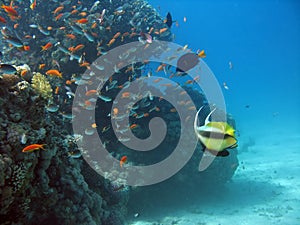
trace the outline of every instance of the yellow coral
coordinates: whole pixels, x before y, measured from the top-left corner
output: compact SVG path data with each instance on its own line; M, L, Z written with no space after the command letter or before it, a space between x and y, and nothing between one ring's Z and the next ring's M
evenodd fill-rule
M53 97L52 93L53 91L51 86L49 82L45 76L40 73L34 73L34 75L32 78L32 83L31 85L34 90L43 98L49 102L51 102L53 101Z

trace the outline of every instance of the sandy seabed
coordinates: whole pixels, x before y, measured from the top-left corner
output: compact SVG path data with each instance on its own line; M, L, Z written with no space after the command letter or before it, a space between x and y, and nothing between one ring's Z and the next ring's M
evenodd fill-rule
M299 131L295 132L284 133L279 130L275 131L268 135L264 134L258 135L259 139L255 138L255 143L248 147L247 151L240 152L238 156L240 163L239 167L231 181L227 184L223 190L204 204L193 204L176 210L170 211L164 215L144 218L142 216L132 219L129 225L230 225L234 224L245 225L271 224L280 225L293 225L300 224L300 135ZM241 136L241 147L243 143L243 139ZM244 139L248 138L245 134Z

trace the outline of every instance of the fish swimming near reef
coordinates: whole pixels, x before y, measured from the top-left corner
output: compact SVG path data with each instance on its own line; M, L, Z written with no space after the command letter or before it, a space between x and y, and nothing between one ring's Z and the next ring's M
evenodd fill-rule
M0 64L0 73L11 74L15 74L17 71L15 67L9 64Z
M44 151L44 146L47 144L32 144L30 145L29 145L24 148L23 148L22 152L32 152L36 150L43 149Z
M74 151L70 151L68 152L68 156L71 158L77 159L81 157L82 155L80 150L76 150Z
M46 75L48 75L56 77L62 78L62 73L55 69L51 69L51 70L46 71Z
M221 122L209 121L209 118L215 110L215 109L210 112L206 118L203 126L197 126L198 120L198 116L200 112L203 108L203 105L198 111L195 117L194 124L194 130L196 135L200 141L205 147L207 151L214 155L219 156L229 156L227 149L237 147L237 140L234 133L235 129L226 122Z
M8 37L5 37L5 40L10 44L15 47L19 47L17 48L23 47L23 44L21 40L15 37L10 36L6 36Z
M168 12L165 20L164 21L169 28L171 28L172 24L174 23L172 22L177 22L172 20L172 16L171 16L170 12Z
M197 54L193 53L190 52L183 55L178 59L177 63L176 72L179 72L185 74L187 73L187 71L193 68L200 62L199 57Z
M124 164L127 162L127 156L123 156L120 160L120 166L122 169L123 165Z

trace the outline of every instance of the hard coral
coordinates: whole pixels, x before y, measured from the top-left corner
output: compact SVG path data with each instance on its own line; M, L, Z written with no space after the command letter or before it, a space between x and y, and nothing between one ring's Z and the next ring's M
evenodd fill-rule
M3 86L8 87L8 88L12 86L17 84L20 80L20 77L18 75L8 74L4 74L0 76L0 85Z
M40 73L36 72L38 73L34 73L34 75L32 79L32 85L33 89L44 99L49 101L47 102L52 102L53 98L52 91L53 93L53 91L49 82L45 76Z

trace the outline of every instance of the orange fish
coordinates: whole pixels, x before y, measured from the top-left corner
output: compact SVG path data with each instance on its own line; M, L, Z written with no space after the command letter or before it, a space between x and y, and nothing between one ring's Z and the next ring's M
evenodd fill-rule
M62 73L57 70L53 69L51 70L46 71L46 75L55 76L60 77L58 78L62 78Z
M134 129L138 127L138 125L137 124L133 124L128 128L133 129Z
M90 63L86 62L82 62L84 63L80 63L79 66L82 67L87 67L85 68L90 69Z
M79 15L83 17L84 17L88 14L86 12L82 12L77 15Z
M118 32L112 37L115 39L117 39L121 34L122 33Z
M127 156L123 156L120 161L120 167L122 168L124 163L128 162L127 161Z
M157 83L162 80L162 78L158 78L156 79L152 82Z
M67 49L71 52L74 52L74 46L71 46Z
M71 13L72 15L78 13L78 10L75 9L71 11Z
M22 51L29 51L30 50L30 46L26 45L23 46L19 48L18 49Z
M68 85L70 85L76 81L77 80L66 80L65 84L66 83Z
M113 108L113 114L116 116L117 115L119 110L117 109L119 108Z
M80 19L75 21L75 22L80 24L84 24L88 23L88 19L84 18Z
M161 86L167 87L171 87L174 86L170 83L165 83L160 85Z
M39 64L39 69L44 69L44 68L46 64Z
M44 148L45 147L43 146L47 144L32 144L32 145L27 146L24 148L23 148L22 152L32 152L36 150L42 149L45 150Z
M156 70L156 72L162 71L166 65L167 64L162 64L158 66Z
M198 57L203 58L207 57L206 56L205 52L204 51L203 49L202 52L201 50L198 54Z
M132 32L129 36L131 38L137 36L137 33L136 32Z
M58 21L63 15L63 13L58 14L55 18L55 21Z
M91 27L93 29L95 29L97 27L97 23L95 22L94 22Z
M4 18L0 16L0 22L2 23L6 23L7 22Z
M19 18L19 16L16 10L13 8L12 3L12 1L10 5L11 6L7 6L3 5L1 6L8 15L9 17L14 18Z
M191 106L187 109L190 110L196 110L196 107L195 106Z
M168 30L168 28L163 28L159 30L160 35L161 34Z
M184 83L187 84L193 84L194 82L194 80L188 80Z
M42 49L41 51L45 51L52 47L52 43L50 42L49 42L43 46L42 47L41 45Z
M85 101L85 106L91 106L92 104L93 103L88 100Z
M82 44L78 44L75 48L74 46L74 51L73 49L74 52L80 50L86 46Z
M25 69L21 71L21 75L22 77L26 75L28 71Z
M33 37L30 35L25 35L24 38L27 39L31 39Z
M55 89L55 94L58 95L59 93L60 87L58 85Z
M58 7L51 13L56 14L64 9L64 6L60 6Z
M111 39L107 45L109 47L117 40L113 38L114 39Z
M93 36L97 38L98 36L99 35L95 32L91 32L92 36Z
M129 98L130 96L130 92L126 92L122 93L122 98Z
M31 4L30 6L31 10L34 10L36 6L36 0L34 0Z
M126 37L130 35L130 33L128 32L124 32L122 35L122 37Z
M98 93L98 91L96 90L90 90L86 92L85 95L88 96L94 95Z

